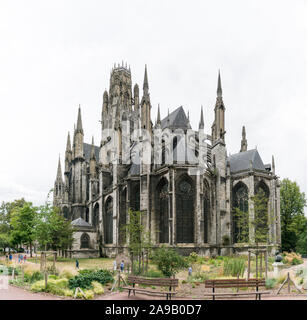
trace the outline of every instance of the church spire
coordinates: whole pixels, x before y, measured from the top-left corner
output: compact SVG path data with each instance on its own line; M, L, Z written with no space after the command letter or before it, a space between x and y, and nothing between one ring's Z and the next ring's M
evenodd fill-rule
M221 80L220 71L219 69L218 78L217 93L217 97L220 97L221 99L222 95L222 91Z
M148 81L147 70L147 66L145 63L145 70L144 77L143 88L144 94L147 93L148 93L149 88Z
M77 125L76 132L79 132L83 134L82 122L81 115L81 108L79 104L78 114Z
M247 144L246 133L245 126L243 126L242 131L241 147L240 152L244 152L247 151Z
M70 152L71 150L71 146L70 133L68 132L67 140L66 151L66 152Z
M57 172L57 176L56 180L59 181L63 182L62 181L62 175L61 164L60 157L59 155L58 165Z
M201 112L199 125L199 129L204 129L204 121L203 110L203 106L201 106Z

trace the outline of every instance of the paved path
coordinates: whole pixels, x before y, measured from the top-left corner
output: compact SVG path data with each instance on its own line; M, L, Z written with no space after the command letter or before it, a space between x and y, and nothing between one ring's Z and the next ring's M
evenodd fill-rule
M1 289L0 287L0 300L63 300L61 298L41 293L33 293L24 289L16 287L9 285L7 289Z

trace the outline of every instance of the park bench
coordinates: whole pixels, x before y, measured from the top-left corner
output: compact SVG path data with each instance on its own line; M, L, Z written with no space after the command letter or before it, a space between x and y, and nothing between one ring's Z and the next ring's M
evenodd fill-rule
M212 296L212 299L215 300L215 297L230 296L256 295L256 300L261 300L261 295L271 293L268 291L259 291L259 287L265 287L265 279L247 279L249 280L243 279L215 279L211 280L205 280L205 288L212 288L212 293L205 293L204 296ZM257 291L250 292L220 293L216 293L214 289L221 288L237 288L238 290L241 288L247 288L249 287L255 287Z
M149 295L166 295L166 300L171 300L172 295L176 294L175 288L178 287L178 279L170 278L148 278L130 275L129 275L127 279L128 284L132 284L125 286L121 288L128 291L128 297L130 297L131 290L135 296L135 292L138 292ZM139 285L150 286L166 287L169 289L166 291L160 291L162 290L157 291L153 289L151 290L146 288L140 287L139 286ZM134 286L138 284L138 287Z

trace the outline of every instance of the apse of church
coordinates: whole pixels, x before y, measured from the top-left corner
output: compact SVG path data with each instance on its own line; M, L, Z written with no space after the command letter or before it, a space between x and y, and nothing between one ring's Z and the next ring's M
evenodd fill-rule
M274 251L280 244L280 208L279 181L275 171L274 157L271 164L264 164L257 149L248 149L245 126L243 126L240 152L232 154L228 153L226 147L226 125L225 118L226 108L224 103L221 77L218 73L216 101L213 108L214 118L209 135L206 130L204 113L201 106L198 130L193 130L188 116L182 106L171 110L159 106L155 124L151 119L151 103L148 71L145 65L144 79L141 93L138 84L133 85L130 67L123 63L111 69L109 89L103 93L101 115L101 136L96 146L93 138L90 144L84 142L81 108L79 105L76 123L72 135L68 134L66 143L64 177L62 175L61 163L59 159L54 191L54 205L60 207L64 217L69 220L76 229L75 242L70 251L71 257L112 256L126 251L129 238L124 228L129 221L129 210L142 212L142 223L148 232L155 246L164 245L174 247L183 254L194 252L204 255L231 254L245 251L254 245L254 231L251 226L246 237L242 237L242 231L234 213L236 207L247 213L247 224L255 218L252 197L261 189L267 198L267 210L274 218L268 229L268 242L262 245ZM167 115L161 119L161 110Z

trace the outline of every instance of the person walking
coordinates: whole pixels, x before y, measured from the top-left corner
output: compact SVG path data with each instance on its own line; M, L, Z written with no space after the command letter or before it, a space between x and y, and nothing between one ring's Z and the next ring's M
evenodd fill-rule
M188 275L189 277L192 276L192 269L191 265L188 269Z
M123 259L120 265L120 269L122 273L124 270L124 261Z
M26 261L27 257L28 256L24 255L24 264Z
M77 258L75 264L76 262L76 268L79 269L79 262Z

